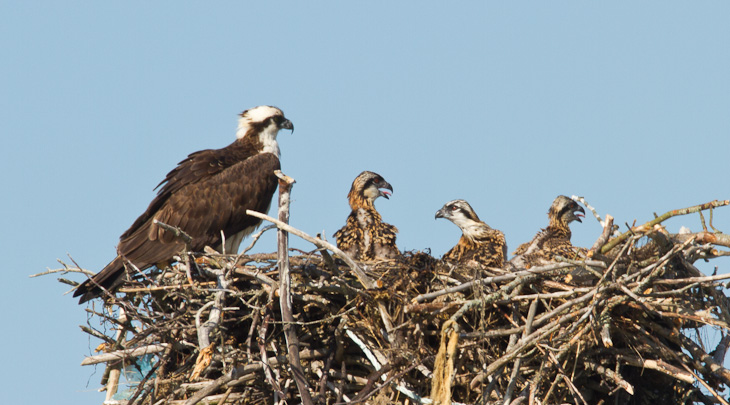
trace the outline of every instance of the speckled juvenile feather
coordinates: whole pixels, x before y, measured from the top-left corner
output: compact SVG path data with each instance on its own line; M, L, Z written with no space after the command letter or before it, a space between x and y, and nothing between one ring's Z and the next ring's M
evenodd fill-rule
M461 264L478 264L482 266L502 268L507 254L507 248L504 234L481 221L470 205L464 200L454 200L445 204L436 214L436 218L446 218L462 229L462 236L454 247L444 254L443 260Z
M484 233L484 237L477 240L472 240L462 235L458 242L454 247L444 254L443 259L449 261L465 264L473 261L487 267L497 267L501 268L504 262L507 252L505 236L502 232L494 229L490 229Z
M514 252L515 257L510 261L520 267L529 267L543 265L553 261L559 256L565 258L574 259L585 253L585 249L575 247L571 241L571 232L569 224L572 220L579 220L573 213L577 211L584 212L578 204L564 196L558 196L548 212L549 225L538 233L531 241L521 244Z
M365 171L354 180L348 196L351 212L348 216L345 226L340 229L334 234L338 248L357 260L367 261L378 259L392 259L398 257L400 253L396 245L396 235L398 231L396 227L383 222L381 216L374 207L374 200L381 195L387 195L377 190L381 188L393 189L382 177L372 172Z

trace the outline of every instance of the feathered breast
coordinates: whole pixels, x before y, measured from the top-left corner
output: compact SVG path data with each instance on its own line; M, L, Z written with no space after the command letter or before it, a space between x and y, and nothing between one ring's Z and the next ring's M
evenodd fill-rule
M375 209L365 206L354 210L349 214L345 226L334 234L338 248L357 260L373 260L377 258L392 258L396 256L398 251L395 242L397 230L395 226L382 222L381 216Z
M480 235L479 239L472 238L462 235L457 244L443 256L444 260L462 264L466 264L474 262L483 266L492 267L502 267L506 256L506 242L503 232L493 229L489 229Z

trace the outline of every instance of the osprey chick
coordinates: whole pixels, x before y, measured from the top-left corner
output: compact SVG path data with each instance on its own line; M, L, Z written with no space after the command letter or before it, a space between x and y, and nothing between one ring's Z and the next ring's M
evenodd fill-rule
M392 259L401 256L395 243L397 228L392 225L382 222L382 218L374 206L374 201L381 196L388 199L390 194L387 190L393 191L392 186L382 177L376 173L364 170L353 182L348 195L349 204L351 208L351 212L348 217L345 226L334 234L338 248L346 253L356 260Z
M156 221L179 228L193 238L189 249L196 252L202 251L206 245L228 253L236 253L243 238L250 233L261 223L260 219L244 214L247 209L263 212L267 212L278 183L274 171L280 169L279 148L276 138L280 129L293 130L293 125L277 107L261 106L241 112L235 141L224 148L203 150L191 154L174 168L157 187L161 188L144 213L121 235L116 258L103 269L76 289L74 296L81 296L80 303L102 295L102 287L112 292L123 282L127 263L141 271L158 264L172 261L173 257L186 249L186 244L170 232L155 224Z
M500 231L492 228L480 220L472 208L465 200L457 199L447 203L435 214L435 218L446 218L462 230L462 236L454 247L444 254L443 260L463 264L475 262L483 266L501 268L507 255L507 248L504 234Z
M518 267L529 267L546 264L554 260L556 256L573 259L583 250L572 245L569 224L574 221L582 222L580 218L584 217L585 211L578 203L566 196L560 195L553 202L548 212L549 224L546 228L537 233L531 241L520 245L514 253L515 257L509 262Z

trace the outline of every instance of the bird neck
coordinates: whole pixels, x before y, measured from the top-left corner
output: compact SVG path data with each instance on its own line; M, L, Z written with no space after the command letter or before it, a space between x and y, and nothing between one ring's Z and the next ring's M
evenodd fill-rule
M280 151L279 146L277 141L277 137L279 129L274 125L270 125L265 127L258 136L259 140L263 147L262 152L265 153L271 153L280 158Z
M570 239L571 237L571 231L568 224L564 221L563 221L556 217L550 217L550 223L546 229L548 231L555 235L561 236Z
M477 246L477 242L475 238L472 236L468 235L465 233L463 233L457 245L458 245L464 248L473 248Z
M490 229L486 224L466 218L456 218L452 221L462 230L463 237L467 239L473 243L476 243L479 235L484 233L485 229Z
M265 136L260 136L256 134L249 134L249 135L235 140L229 147L232 150L237 150L245 156L252 156L261 153L271 153L278 157L280 156L278 145L275 138L268 138Z
M279 129L273 124L262 128L248 125L247 123L240 123L236 133L237 139L236 143L248 146L260 153L271 153L280 158L280 151L277 139Z
M377 212L374 206L374 200L372 199L366 198L359 194L360 193L352 192L348 194L349 205L353 211L355 211L362 208L363 209Z

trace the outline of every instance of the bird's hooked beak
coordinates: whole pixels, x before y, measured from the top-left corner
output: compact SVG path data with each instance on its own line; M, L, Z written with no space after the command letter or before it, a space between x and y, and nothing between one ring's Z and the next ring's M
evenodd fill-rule
M573 212L573 218L577 221L581 223L583 223L582 222L581 218L585 217L585 211L581 206L576 204L576 208Z
M386 181L382 182L384 183L379 184L378 191L380 196L385 197L383 198L389 199L389 196L392 194L393 190L392 186ZM389 191L384 191L386 190L391 190Z
M294 128L293 124L290 120L286 119L283 121L282 121L279 127L281 129L286 129L290 130L293 135Z
M437 211L435 215L435 219L442 218L447 218L447 212L443 207Z

